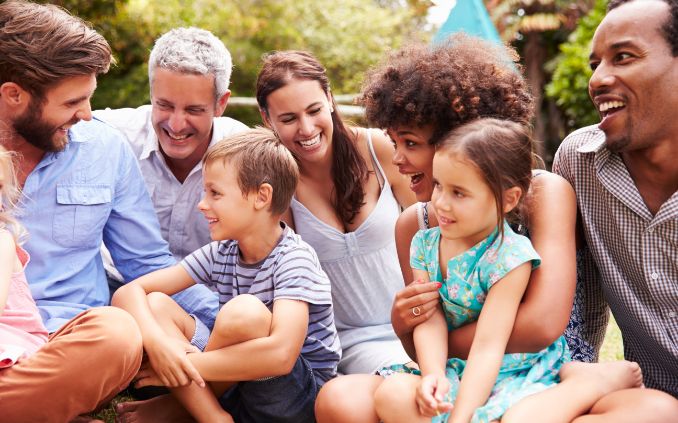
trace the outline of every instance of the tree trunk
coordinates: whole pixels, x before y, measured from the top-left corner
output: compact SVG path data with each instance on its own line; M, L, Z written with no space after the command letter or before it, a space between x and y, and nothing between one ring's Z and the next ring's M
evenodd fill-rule
M544 85L546 76L543 66L547 56L547 52L542 40L541 33L535 32L529 32L525 34L524 60L525 66L525 75L532 94L534 98L535 112L534 139L537 141L536 146L536 153L543 157L545 153L544 143L546 139L546 127L542 110Z

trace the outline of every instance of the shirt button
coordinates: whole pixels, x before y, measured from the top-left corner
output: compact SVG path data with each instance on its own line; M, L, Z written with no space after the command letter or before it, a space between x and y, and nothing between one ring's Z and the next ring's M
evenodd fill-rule
M675 318L677 314L675 311L671 311L668 313L668 317L671 318Z
M647 230L648 233L652 234L654 231L654 227L649 227Z
M659 277L658 273L654 272L651 274L651 278L654 280L657 280Z

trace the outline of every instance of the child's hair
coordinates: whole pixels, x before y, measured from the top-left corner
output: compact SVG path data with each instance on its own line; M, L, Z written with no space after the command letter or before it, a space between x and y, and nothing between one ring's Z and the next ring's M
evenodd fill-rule
M227 161L236 168L238 185L244 196L258 189L264 182L272 185L273 195L270 211L274 214L282 214L288 209L299 178L299 171L296 161L288 149L283 145L272 131L265 128L257 127L225 138L209 148L204 157L204 166L218 160Z
M529 129L525 126L511 121L488 118L481 118L463 125L451 131L441 139L440 143L436 145L436 151L458 152L473 163L480 171L495 197L498 217L498 231L503 240L503 218L512 223L525 223L525 214L522 209L522 201L527 193L531 182L532 170L537 162L537 156L533 154L533 144ZM503 211L504 197L504 191L513 187L518 187L522 191L520 200L514 209L505 215Z
M23 241L26 235L25 228L13 217L12 212L17 206L21 193L14 168L13 157L14 155L0 145L0 170L4 175L4 183L0 188L0 193L2 193L2 200L0 204L0 229L5 229L12 233L17 242Z

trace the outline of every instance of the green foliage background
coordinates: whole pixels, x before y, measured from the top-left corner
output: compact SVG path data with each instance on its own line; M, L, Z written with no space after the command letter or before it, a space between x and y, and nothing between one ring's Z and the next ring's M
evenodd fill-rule
M146 61L155 39L168 30L180 26L195 26L210 30L223 41L233 56L234 68L231 87L233 96L253 96L255 81L263 54L272 50L299 49L312 51L327 69L334 93L358 93L365 71L384 55L385 51L400 46L405 39L416 38L427 40L431 37L424 29L424 18L430 2L426 0L409 0L405 2L393 0L236 0L60 0L50 2L59 4L75 14L89 21L110 43L118 63L108 74L101 77L91 105L94 109L105 108L135 107L149 102L149 91ZM258 113L254 110L229 107L225 113L249 124L259 123Z
M588 95L588 81L592 74L589 64L590 44L596 28L604 17L607 4L607 0L597 0L592 10L578 22L577 29L571 33L567 41L559 46L560 52L555 60L555 68L551 82L546 87L546 95L555 100L556 104L566 117L566 124L568 132L577 128L593 124L599 122L599 116Z

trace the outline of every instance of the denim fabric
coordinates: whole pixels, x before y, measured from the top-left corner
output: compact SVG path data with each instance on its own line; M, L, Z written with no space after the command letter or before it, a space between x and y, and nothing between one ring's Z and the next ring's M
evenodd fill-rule
M304 358L300 356L291 372L287 375L255 381L241 382L228 390L220 397L219 401L223 408L230 413L236 422L243 423L310 423L315 422L314 407L316 397L320 387L317 383L310 365Z

